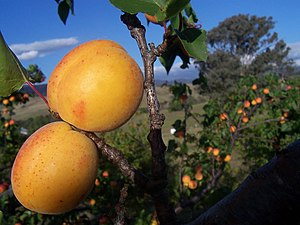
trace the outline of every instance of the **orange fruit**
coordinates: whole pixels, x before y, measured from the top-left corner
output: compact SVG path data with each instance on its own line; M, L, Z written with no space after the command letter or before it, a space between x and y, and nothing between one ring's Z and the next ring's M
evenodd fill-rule
M252 90L257 90L257 85L255 84L252 85Z
M33 211L45 214L59 214L67 212L73 209L86 197L93 187L96 177L98 169L98 151L94 142L89 138L83 134L73 130L71 126L64 122L60 121L50 123L42 127L33 133L23 144L16 157L12 168L11 179L11 183L14 194L23 206Z
M237 112L237 114L242 114L243 110L242 109L238 109Z
M229 162L231 159L231 155L226 155L224 159L224 162Z
M103 171L102 176L105 178L109 177L109 172L107 171Z
M138 108L143 96L144 84L144 79L140 67L122 46L113 41L107 40L93 40L80 45L72 50L61 60L52 73L49 79L47 93L49 104L51 110L58 113L63 120L83 130L97 132L104 132L113 130L121 126L128 121Z
M268 88L265 88L263 91L264 94L269 94L269 92L270 92Z
M228 119L228 115L225 113L221 113L219 117L221 120L225 120Z
M249 119L247 116L243 116L245 117L242 117L242 121L245 123L246 123L250 120Z
M244 103L244 107L246 108L250 107L250 102L247 100L245 100Z
M195 179L199 181L203 179L203 174L199 172L198 171L195 175Z
M13 102L15 99L14 95L13 97L12 95L9 99L9 101Z
M257 104L263 103L262 102L262 98L261 97L257 97L255 100Z
M207 153L210 153L213 149L210 145L207 149Z
M188 175L184 175L182 178L182 183L186 186L188 186L189 181L190 183L191 177Z
M257 104L256 100L252 100L251 103L252 105L256 105Z
M219 151L220 152L218 148L214 148L213 151L213 155L215 156L219 155Z
M190 180L188 184L189 189L193 189L192 190L197 188L197 182L194 180Z
M7 99L5 99L2 101L3 105L8 105L9 104L9 100Z
M234 133L236 131L236 127L237 126L231 125L229 129L230 131L230 132Z

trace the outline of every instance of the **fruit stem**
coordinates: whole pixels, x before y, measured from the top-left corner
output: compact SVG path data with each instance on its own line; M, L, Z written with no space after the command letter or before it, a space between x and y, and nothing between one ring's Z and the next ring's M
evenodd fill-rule
M27 81L26 84L29 85L32 90L45 102L49 109L49 105L47 100L34 86L30 81Z

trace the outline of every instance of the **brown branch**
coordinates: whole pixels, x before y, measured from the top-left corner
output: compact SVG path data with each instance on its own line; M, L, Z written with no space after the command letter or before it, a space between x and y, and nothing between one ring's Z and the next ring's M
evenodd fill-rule
M153 66L156 59L160 55L165 51L166 45L165 43L156 47L151 42L148 48L145 36L146 31L136 16L126 13L121 16L122 21L130 31L131 35L136 41L140 51L143 60L145 77L144 87L147 97L147 103L150 121L150 131L148 138L151 147L152 157L152 178L144 190L151 195L154 202L158 219L161 225L177 225L175 212L172 206L171 206L167 189L167 166L165 160L165 153L166 147L163 141L162 136L161 129L165 119L163 114L160 114L160 109L156 91L155 89L154 74L154 70Z
M125 204L126 199L128 196L128 184L125 184L121 191L120 190L120 195L119 202L116 206L115 208L117 213L117 216L114 222L115 225L125 225L125 215L126 211Z

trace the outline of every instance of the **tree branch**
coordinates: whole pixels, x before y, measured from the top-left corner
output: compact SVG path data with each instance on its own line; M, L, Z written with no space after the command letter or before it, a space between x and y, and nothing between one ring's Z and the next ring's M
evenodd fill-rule
M162 138L161 129L165 118L163 114L160 114L160 108L155 87L153 66L155 61L165 50L166 44L164 43L155 48L154 44L150 43L148 48L145 36L146 31L136 16L126 13L121 16L122 21L130 31L131 35L136 41L143 59L145 76L144 88L147 96L147 103L150 121L150 131L148 138L151 147L152 157L152 178L149 182L147 188L143 190L152 196L156 210L157 216L161 225L173 225L177 224L175 212L170 203L167 188L167 166L165 160L165 153L166 147Z

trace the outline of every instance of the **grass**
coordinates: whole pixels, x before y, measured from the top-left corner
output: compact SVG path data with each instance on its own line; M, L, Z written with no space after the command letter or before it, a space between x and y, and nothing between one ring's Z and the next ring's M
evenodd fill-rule
M170 129L172 128L172 124L178 119L184 120L184 111L169 111L169 103L172 99L172 95L169 90L169 86L157 86L156 89L158 96L160 104L161 112L166 116L165 122L163 128L163 137L165 141L174 136L170 134ZM13 119L17 121L22 121L39 116L49 115L48 109L45 103L38 97L31 97L29 102L25 104L21 104L16 107L15 112ZM135 116L133 116L129 122L134 122L132 123L143 121L141 122L148 121L147 105L146 100L146 95L144 95L143 99L138 112ZM205 102L201 96L197 94L197 90L191 85L190 86L193 92L193 112L202 113L202 108ZM193 119L189 119L188 122L189 132L198 131L199 127L195 125L195 121ZM124 125L125 130L127 125Z

